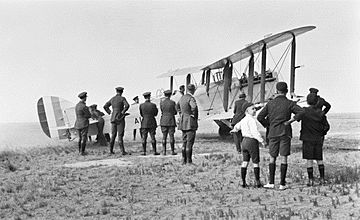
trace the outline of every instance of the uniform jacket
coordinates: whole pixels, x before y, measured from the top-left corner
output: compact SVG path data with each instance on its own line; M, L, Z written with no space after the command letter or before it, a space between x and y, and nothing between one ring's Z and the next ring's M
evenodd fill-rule
M140 112L140 114L143 118L141 122L141 128L155 128L157 127L157 123L155 117L158 113L158 109L156 105L157 104L152 103L149 101L145 101L144 103L140 104L139 108Z
M269 131L268 138L284 136L292 137L292 130L291 125L284 125L284 122L288 121L291 117L291 114L294 113L295 114L294 119L300 121L304 113L304 110L294 102L288 99L287 99L285 95L277 95L274 99L269 101L261 111L257 118L260 123L265 127L269 126Z
M80 101L75 107L76 116L76 120L75 125L74 127L77 129L81 129L89 126L89 120L87 119L91 118L91 115L88 108L85 103L86 102Z
M234 115L232 120L231 125L234 125L233 126L239 122L240 122L241 119L245 117L245 112L242 108L243 104L247 102L245 99L240 99L235 102L234 109Z
M170 98L166 98L160 102L160 108L162 113L160 121L160 126L176 126L175 117L175 116L177 113L176 107L176 103L172 100Z
M306 107L304 108L305 112L303 118L302 118L300 134L300 140L311 141L321 141L324 135L324 130L326 129L324 125L326 122L326 118L325 113L315 106L309 106L311 107Z
M129 105L125 97L124 97L119 94L117 94L108 101L104 106L104 110L109 114L111 114L110 122L112 123L116 123L116 118L119 118L120 115L124 115L127 110L129 109ZM112 111L108 108L111 106L112 106L113 111L111 112ZM124 120L124 119L125 118L121 119Z
M185 94L187 95L182 96L178 103L177 104L177 109L180 115L180 118L178 128L180 130L197 130L198 126L198 109L196 101L194 97L190 94Z
M322 110L323 106L325 106L324 110L322 111L326 114L329 111L331 107L330 103L329 103L323 98L319 96L318 97L318 101L316 105L314 106L317 108Z

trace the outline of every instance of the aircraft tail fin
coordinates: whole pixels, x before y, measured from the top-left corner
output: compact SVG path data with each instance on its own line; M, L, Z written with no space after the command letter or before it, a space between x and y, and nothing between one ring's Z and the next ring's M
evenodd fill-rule
M70 133L69 130L72 127L71 122L68 117L65 110L75 106L74 104L68 101L58 97L52 96L44 96L39 99L37 103L37 108L39 120L41 127L43 131L49 138L60 139L67 139Z

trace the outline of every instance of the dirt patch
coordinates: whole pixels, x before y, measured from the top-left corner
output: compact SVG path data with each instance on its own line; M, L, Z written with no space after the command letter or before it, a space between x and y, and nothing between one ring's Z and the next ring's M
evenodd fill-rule
M34 149L25 153L3 152L0 156L0 218L9 219L123 219L127 218L144 219L264 219L355 219L360 218L360 152L335 150L336 145L359 145L351 140L326 140L324 156L325 160L325 173L328 184L322 187L316 180L316 187L306 187L307 178L306 164L301 155L301 143L294 138L292 152L289 161L287 180L290 189L284 191L253 188L254 173L250 164L247 177L250 187L245 189L241 188L240 165L243 159L236 153L230 140L204 139L198 138L194 150L194 165L181 165L180 142L176 145L178 156L153 156L150 151L148 156L141 156L141 144L126 145L126 149L133 154L129 156L109 155L108 148L91 146L87 148L88 156L78 156L76 143L47 148ZM268 149L261 148L261 181L266 184L268 173ZM278 162L275 182L278 188L280 164ZM131 166L110 165L115 161L119 164L128 162ZM68 165L81 164L93 164L79 168ZM315 176L319 175L315 165Z

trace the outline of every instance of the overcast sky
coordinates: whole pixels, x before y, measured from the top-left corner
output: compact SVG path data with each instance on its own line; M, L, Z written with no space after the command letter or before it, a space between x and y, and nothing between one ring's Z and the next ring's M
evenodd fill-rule
M306 95L309 87L317 87L320 91L320 95L332 104L331 112L360 112L359 93L360 79L359 74L360 50L360 1L170 1L32 1L10 1L0 1L0 104L0 122L17 122L38 121L36 103L41 96L52 95L61 97L75 103L78 102L77 94L83 91L88 91L88 104L96 103L101 106L114 95L116 85L125 87L124 96L130 101L135 96L147 91L155 92L157 88L168 88L168 80L155 77L171 69L209 64L242 48L247 44L260 40L266 35L313 24L317 29L297 37L297 50L296 65L305 65L297 70L295 93ZM272 55L280 58L281 53L275 51ZM176 87L182 79L177 79Z

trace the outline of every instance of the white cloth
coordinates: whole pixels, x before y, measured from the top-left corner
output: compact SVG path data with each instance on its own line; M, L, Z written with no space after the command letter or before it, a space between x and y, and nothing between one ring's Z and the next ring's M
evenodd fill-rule
M258 129L257 123L258 125L259 123L256 118L248 114L246 114L244 118L234 126L233 132L238 132L240 129L243 137L253 138L257 140L261 143L264 143L264 141Z

